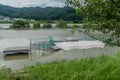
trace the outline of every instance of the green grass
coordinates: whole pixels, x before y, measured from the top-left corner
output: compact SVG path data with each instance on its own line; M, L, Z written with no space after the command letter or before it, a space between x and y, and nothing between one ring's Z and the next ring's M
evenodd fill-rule
M8 75L9 71L5 71L5 72L0 70L0 75L4 73L5 75L0 76L0 80L120 80L120 53L118 53L118 54L114 56L110 56L102 55L101 56L96 58L94 57L85 58L78 60L65 61L57 62L42 64L38 64L34 66L28 67L27 67L24 69L27 75L22 75L22 74L18 72L17 74L16 72L17 76L18 77L9 74Z

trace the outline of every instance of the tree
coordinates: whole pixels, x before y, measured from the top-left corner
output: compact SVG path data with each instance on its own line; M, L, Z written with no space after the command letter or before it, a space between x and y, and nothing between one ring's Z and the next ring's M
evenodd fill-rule
M48 23L46 24L44 24L42 28L50 28L48 29L52 28L52 25Z
M117 40L118 44L120 41L120 7L119 3L120 5L120 0L66 0L66 4L69 6L70 6L74 7L77 11L79 13L80 11L83 15L83 21L85 25L83 26L86 27L88 29L92 29L101 31L106 34L110 32L111 32L111 36L112 38ZM89 25L89 26L87 25L88 23Z
M64 21L59 21L56 25L56 27L61 28L65 28L63 29L67 28L67 23Z
M37 29L41 28L40 23L39 22L35 22L34 24L33 22L33 29Z
M75 32L80 30L78 28L80 27L77 25L73 25L71 31L72 33L76 33Z
M14 22L13 25L10 26L10 28L22 28L20 29L30 28L29 22L24 20L18 20Z

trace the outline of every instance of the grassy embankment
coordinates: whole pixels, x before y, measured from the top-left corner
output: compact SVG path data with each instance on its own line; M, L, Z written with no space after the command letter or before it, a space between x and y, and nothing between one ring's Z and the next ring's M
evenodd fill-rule
M103 55L99 57L95 58L95 57L88 58L84 58L79 60L65 61L57 62L42 64L38 64L35 66L30 67L26 67L22 73L20 73L20 71L14 73L9 70L5 70L1 69L0 72L0 80L120 80L120 53L116 54L118 55L112 56L107 56Z

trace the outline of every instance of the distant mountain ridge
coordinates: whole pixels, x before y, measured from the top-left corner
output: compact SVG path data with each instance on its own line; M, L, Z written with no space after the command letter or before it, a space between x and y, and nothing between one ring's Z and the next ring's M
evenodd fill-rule
M71 21L74 20L81 20L82 16L81 14L77 15L75 11L76 10L70 7L62 7L64 8L56 7L44 7L46 8L38 7L28 7L18 8L2 5L0 3L0 15L6 16L14 18L23 18L28 19L43 20L62 20L60 19L65 20Z

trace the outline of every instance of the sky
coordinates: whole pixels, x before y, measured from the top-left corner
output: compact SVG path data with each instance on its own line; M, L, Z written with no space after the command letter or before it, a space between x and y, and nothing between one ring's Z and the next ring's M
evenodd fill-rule
M6 5L14 7L49 7L47 6L54 7L61 7L65 6L65 1L67 0L0 0L0 4Z

